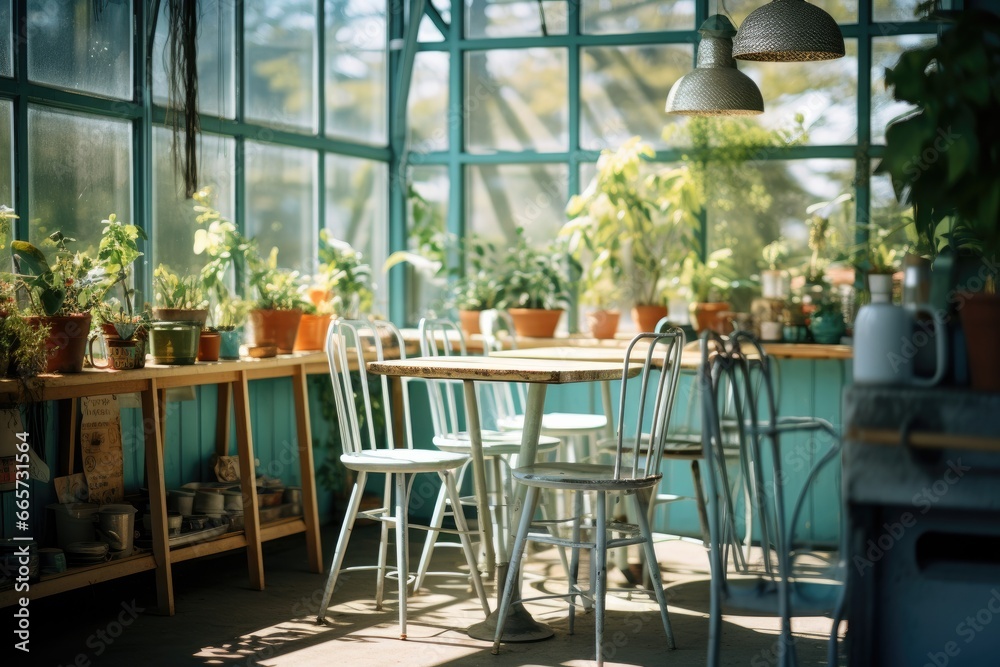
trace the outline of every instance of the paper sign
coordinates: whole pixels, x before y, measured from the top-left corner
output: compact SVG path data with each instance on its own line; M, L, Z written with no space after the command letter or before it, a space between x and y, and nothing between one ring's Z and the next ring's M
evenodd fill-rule
M57 496L57 501L62 504L81 502L86 502L88 499L88 490L85 476L81 473L77 473L67 476L54 478L54 483Z
M90 502L101 504L119 502L124 498L124 480L122 434L118 398L112 395L81 398L82 425L80 434L84 473L86 478Z

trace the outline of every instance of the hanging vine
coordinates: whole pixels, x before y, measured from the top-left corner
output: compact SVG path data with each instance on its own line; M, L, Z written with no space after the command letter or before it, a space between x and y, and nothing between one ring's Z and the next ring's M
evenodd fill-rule
M183 176L186 197L190 198L199 188L197 148L197 138L200 128L197 106L198 88L197 55L197 0L168 0L168 96L169 116L173 131L172 144L175 173L180 171ZM183 127L183 143L180 137Z

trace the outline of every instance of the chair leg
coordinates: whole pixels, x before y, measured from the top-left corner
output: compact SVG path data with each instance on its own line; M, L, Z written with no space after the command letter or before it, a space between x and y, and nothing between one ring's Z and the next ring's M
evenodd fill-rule
M377 574L375 607L377 611L381 611L384 597L385 579L387 568L388 530L388 521L384 520L380 522L380 539ZM388 515L392 510L392 488L394 475L386 474L383 498L383 507ZM389 519L387 515L382 519Z
M437 497L430 524L431 530L428 530L415 577L414 586L414 594L420 589L426 576L439 534L437 530L442 527L448 501L447 488L442 484Z
M596 500L595 543L592 559L596 564L594 586L595 622L595 638L597 667L603 667L604 662L603 651L603 640L607 583L607 544L608 540L606 492L598 490Z
M692 478L696 500L699 523L703 538L704 543L707 548L710 544L710 535L708 525L707 508L702 481L699 461L695 459L691 461L691 468Z
M491 651L494 655L498 654L500 644L507 618L511 609L516 586L519 579L519 566L521 558L524 553L528 534L538 497L538 487L528 486L520 522L516 536L509 564L507 579L498 612L497 623L493 645Z
M408 573L407 561L408 557L407 540L407 513L408 507L406 488L406 476L401 473L394 474L396 490L395 524L396 532L396 544L400 638L404 641L407 637L406 628Z
M359 472L350 497L348 507L337 543L330 570L317 616L317 622L322 624L325 620L327 609L336 586L339 574L356 519L366 479L366 472Z
M459 495L452 473L446 471L441 473L442 485L449 497L452 505L456 509L454 516L461 543L470 571L473 587L482 605L485 615L489 617L490 609L488 601L478 568L477 558L473 550L469 534L469 529L464 514L461 510Z
M579 591L578 579L580 555L579 548L574 546L571 550L571 556L569 570L568 591L571 595L569 601L568 631L571 636L575 633L575 623L576 595ZM573 490L575 514L573 521L571 536L572 542L579 543L581 539L581 512L582 506L581 493ZM581 606L583 603L583 596L581 595Z
M667 601L663 586L659 567L655 554L650 528L638 496L634 493L632 496L641 535L644 539L643 546L646 555L645 559L653 591L659 605L668 648L672 650L676 647L669 619Z

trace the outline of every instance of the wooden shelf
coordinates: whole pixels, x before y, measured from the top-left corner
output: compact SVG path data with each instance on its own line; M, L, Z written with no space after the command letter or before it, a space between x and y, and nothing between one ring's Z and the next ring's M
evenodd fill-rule
M327 374L328 368L324 352L307 352L262 359L247 359L180 366L148 365L142 369L123 371L89 369L77 374L43 375L30 381L26 388L14 380L0 380L0 402L46 401L67 399L65 423L71 425L60 441L74 443L78 437L72 426L78 419L78 397L139 392L142 404L145 463L152 520L152 546L149 552L126 559L72 570L45 578L31 586L28 598L42 597L148 570L155 570L159 613L174 614L171 564L245 547L251 588L264 590L262 542L305 532L307 557L312 572L323 572L306 377L310 374ZM256 511L246 513L244 529L199 542L171 548L166 522L167 511L164 469L165 389L174 387L218 385L217 454L228 454L230 439L230 413L235 413L235 435L243 496L253 508L257 506L255 461L250 417L249 380L290 377L294 396L296 432L303 497L301 516L282 518L262 525ZM73 446L60 453L60 475L74 471ZM0 607L16 604L22 595L11 590L0 592Z

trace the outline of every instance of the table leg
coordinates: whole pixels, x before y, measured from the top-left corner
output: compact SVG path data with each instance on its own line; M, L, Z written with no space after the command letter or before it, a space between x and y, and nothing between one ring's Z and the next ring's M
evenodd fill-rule
M150 510L152 522L152 545L154 558L156 565L156 579L158 610L162 615L174 615L174 605L172 583L172 571L170 559L164 474L164 458L161 443L162 437L159 400L160 394L155 379L151 379L149 388L140 393L143 416L143 430L147 481L149 490Z
M540 383L530 383L528 389L521 445L518 458L518 465L525 465L536 460L537 446L540 434L547 385ZM519 603L514 603L505 624L502 638L503 642L526 642L543 640L552 637L554 633L550 628L535 621L527 610ZM507 526L497 526L498 533L507 543L506 554L512 551L528 488L515 483L513 504ZM498 621L499 608L484 621L470 627L468 633L470 637L487 641L493 641ZM503 599L503 591L509 567L518 567L519 563L497 563L498 601ZM520 579L516 578L516 586L520 589ZM470 432L470 440L474 437Z
M324 572L316 494L309 405L308 399L307 379L303 365L298 365L293 378L297 425L298 454L302 491L302 502L303 518L306 528L306 549L311 571L318 573Z
M481 550L486 568L480 570L491 574L494 570L493 529L486 484L485 462L482 448L481 431L477 395L474 381L464 380L463 386L466 414L466 425L469 433L475 495L481 539ZM460 511L459 507L454 511Z
M244 512L244 530L247 546L248 567L251 586L257 590L264 590L264 575L256 483L250 412L248 382L246 371L240 372L239 377L233 384L236 434Z

